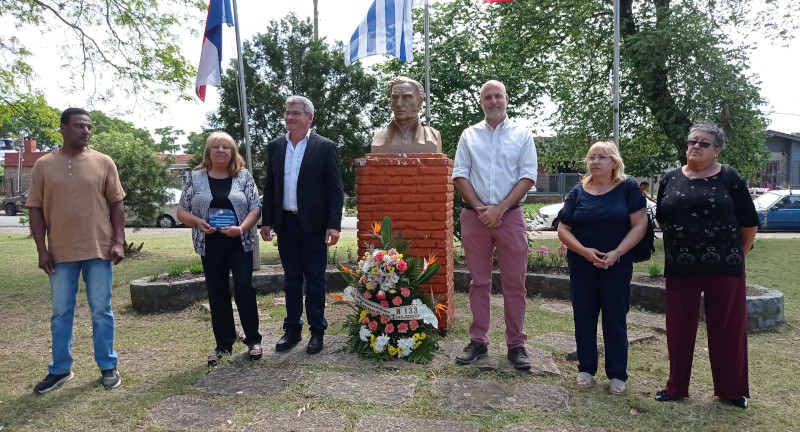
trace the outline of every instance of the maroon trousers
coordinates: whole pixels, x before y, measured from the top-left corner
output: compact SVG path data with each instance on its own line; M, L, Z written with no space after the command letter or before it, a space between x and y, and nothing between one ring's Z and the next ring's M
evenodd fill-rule
M739 276L714 275L694 276L674 276L666 278L666 292L665 296L667 340L670 365L670 372L666 390L672 397L688 397L688 392L698 323L701 292L704 296L709 355L715 395L722 399L735 399L743 396L749 398L747 338L747 313L745 283L745 275Z

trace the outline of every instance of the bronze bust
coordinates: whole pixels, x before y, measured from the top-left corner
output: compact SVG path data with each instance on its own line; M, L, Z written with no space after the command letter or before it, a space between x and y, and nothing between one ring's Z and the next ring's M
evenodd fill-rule
M424 98L424 89L420 83L407 77L397 77L390 81L391 108L394 115L392 120L386 128L375 133L371 146L371 153L441 153L442 144L439 131L430 127L421 125L419 121L419 114Z

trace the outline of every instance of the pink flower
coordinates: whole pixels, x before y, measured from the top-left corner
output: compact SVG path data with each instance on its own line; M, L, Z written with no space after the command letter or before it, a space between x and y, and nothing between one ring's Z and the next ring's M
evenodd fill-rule
M384 256L384 252L382 250L375 255L375 259L378 261L379 261L383 260Z
M390 323L385 326L385 333L390 334L394 332L395 328L393 324Z
M410 289L407 287L402 287L401 290L401 295L404 297L408 297L410 294Z
M370 320L369 318L365 316L361 321L361 323L366 324L367 324L371 321Z
M408 331L409 325L404 322L405 323L400 323L397 327L397 331L400 333L405 333Z
M399 296L395 296L392 300L392 304L393 304L396 306L400 306L402 303L402 298Z
M380 322L383 324L385 324L389 323L390 320L389 317L385 316L381 316L380 318Z
M377 329L378 325L377 321L370 321L369 325L368 323L368 327L371 331L375 331Z
M380 303L381 306L384 307L388 307L389 305L388 301L384 300L381 300Z
M370 299L372 296L371 292L368 290L366 290L363 295L365 299Z
M408 268L408 264L404 261L400 260L396 265L397 269L401 272L405 271Z
M409 324L410 327L412 331L418 330L417 329L419 325L417 320L411 320Z

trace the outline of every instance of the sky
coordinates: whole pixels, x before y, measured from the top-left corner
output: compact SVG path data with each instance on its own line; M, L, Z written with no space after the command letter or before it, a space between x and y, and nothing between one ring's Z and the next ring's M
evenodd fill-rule
M800 68L800 41L794 40L784 47L761 41L756 51L751 54L751 71L760 76L762 95L770 102L764 111L768 115L769 129L787 133L800 132L800 85L797 80L797 72ZM124 119L153 132L156 128L168 126L188 132L200 132L206 123L207 114L215 110L220 100L215 87L208 87L205 104L195 97L190 101L167 100L170 108L162 114L138 107L134 113L119 115ZM313 0L276 1L260 0L238 0L241 40L248 40L257 33L265 31L269 20L278 20L292 11L301 18L313 16ZM328 42L347 39L363 19L373 0L318 0L320 35L327 37ZM49 104L60 109L69 106L85 106L86 95L79 93L67 96L61 89L70 83L60 81L58 71L48 66L57 48L45 43L38 46L33 43L35 56L32 60L38 75L34 85L44 91ZM191 63L197 65L199 60L202 36L193 37L187 34L182 37L183 53ZM227 67L230 59L236 56L235 33L232 28L226 30L223 37L223 67ZM132 102L115 100L116 107L97 104L92 108L115 114L120 107L130 109ZM198 19L196 31L202 35L204 24L204 16ZM367 58L368 65L381 57ZM194 96L194 87L186 91ZM502 7L501 3L486 7Z

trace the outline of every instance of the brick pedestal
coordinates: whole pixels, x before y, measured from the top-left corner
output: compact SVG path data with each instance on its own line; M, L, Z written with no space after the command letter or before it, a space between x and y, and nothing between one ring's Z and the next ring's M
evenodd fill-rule
M382 221L387 216L391 219L393 232L400 231L404 239L412 241L407 255L425 258L434 253L441 266L440 271L430 282L422 287L424 292L432 293L447 308L447 312L437 311L440 329L446 329L452 320L454 308L453 297L453 202L454 188L452 180L453 162L442 153L411 153L402 155L396 154L369 154L355 162L358 215L358 233L359 257L364 255L366 243L380 247L380 240L375 237L372 230L374 223Z

